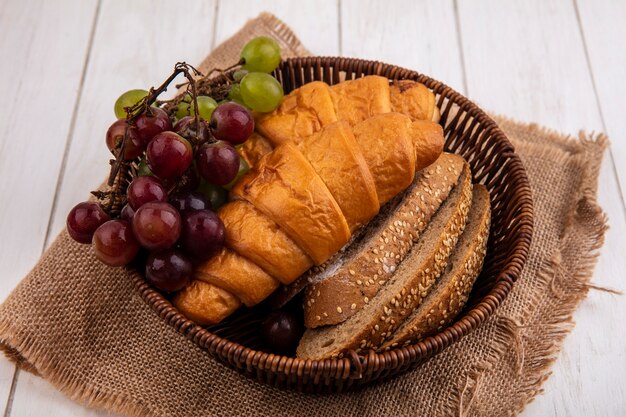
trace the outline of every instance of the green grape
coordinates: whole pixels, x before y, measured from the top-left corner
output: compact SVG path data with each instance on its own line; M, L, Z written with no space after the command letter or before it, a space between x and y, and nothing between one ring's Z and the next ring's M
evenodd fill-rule
M274 39L263 36L262 36L251 39L242 49L241 56L245 61L243 68L244 69L249 71L269 73L276 69L280 62L280 48Z
M240 83L241 95L246 106L256 111L263 112L268 112L272 111L279 106L283 98L283 90L281 85L275 78L268 74L259 72L251 72L244 77Z
M234 81L238 83L242 80L244 76L248 74L249 71L248 71L244 69L239 69L233 73L233 77Z
M138 176L152 176L154 175L148 165L145 156L143 156L138 166L137 172Z
M175 117L178 119L182 119L184 117L191 115L190 107L191 97L189 94L185 94L182 100L177 104L177 108L175 113Z
M241 91L240 84L235 83L237 84L232 84L228 94L228 98L229 100L245 106L245 104L241 95Z
M125 92L117 99L114 106L114 110L115 114L118 119L123 119L127 117L127 114L124 108L127 107L131 107L137 103L142 99L148 95L148 91L140 89L134 89Z
M240 158L239 170L238 171L234 179L229 183L222 187L230 191L237 181L250 170L250 166L248 164L244 159L245 158Z
M211 116L218 104L214 99L208 96L197 96L198 112L201 118L205 119L207 121L211 119ZM193 116L195 106L191 96L187 94L181 103L179 103L178 107L175 114L178 119L187 116Z

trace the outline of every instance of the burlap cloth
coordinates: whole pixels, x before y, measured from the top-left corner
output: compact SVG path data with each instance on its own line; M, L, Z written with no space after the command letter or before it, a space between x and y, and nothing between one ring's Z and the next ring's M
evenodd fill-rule
M606 226L606 219L596 200L598 170L607 141L603 136L567 138L534 125L524 125L499 118L498 122L515 145L527 168L535 203L535 234L525 271L504 304L486 324L417 369L384 384L341 395L315 396L277 390L246 378L214 361L210 356L165 324L138 296L124 270L109 268L96 261L89 246L78 245L63 231L28 276L17 287L0 308L0 347L22 368L41 375L69 397L88 406L116 411L134 416L277 415L471 415L494 416L517 414L539 393L565 337L572 327L571 315L590 287L589 281ZM249 23L232 38L217 48L201 67L222 66L234 62L243 43L254 35L269 34L280 41L284 56L307 53L292 32L273 16L263 15Z

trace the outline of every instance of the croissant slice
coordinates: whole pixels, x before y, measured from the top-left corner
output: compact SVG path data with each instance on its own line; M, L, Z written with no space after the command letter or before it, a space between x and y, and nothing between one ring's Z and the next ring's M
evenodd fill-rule
M275 146L288 142L298 143L330 123L337 121L337 117L331 96L330 87L324 82L317 81L306 84L287 95L279 107L273 112L266 115L258 116L256 120L256 126L260 133L264 136Z
M204 325L217 324L236 310L241 306L241 301L231 293L217 286L198 280L193 280L188 286L175 294L172 301L178 310L188 318L200 325Z
M195 278L202 281L212 284L228 291L237 297L247 306L252 306L257 304L264 299L270 294L279 286L279 282L262 270L259 266L247 259L224 247L219 253L200 266L196 271Z
M272 144L265 138L257 132L253 132L240 148L239 152L241 156L248 164L251 167L257 164L262 157L273 150Z
M344 121L329 125L302 142L299 148L328 188L338 204L352 232L367 222L378 213L379 205L375 182L369 169L366 161L348 123Z
M223 206L218 213L224 224L226 233L226 246L255 263L270 275L284 284L289 284L313 265L313 261L300 248L278 225L247 202L243 200L237 200Z
M321 264L341 248L349 239L351 235L349 226L338 204L326 186L309 163L298 149L289 143L284 143L261 159L257 166L239 181L231 192L231 196L247 200L281 227L313 260L317 264Z
M338 120L343 120L348 121L350 125L354 125L374 115L391 112L391 106L389 82L387 78L379 76L366 76L358 79L341 82L331 87L331 94Z
M415 120L430 120L435 122L439 122L439 110L436 105L435 101L435 97L432 91L422 84L411 80L400 80L395 82L390 86L391 111L404 114Z

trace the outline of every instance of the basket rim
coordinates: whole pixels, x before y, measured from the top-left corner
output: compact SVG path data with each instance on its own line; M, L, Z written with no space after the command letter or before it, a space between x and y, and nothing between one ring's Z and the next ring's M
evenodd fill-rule
M354 58L326 56L309 56L284 59L279 68L319 65L332 60L334 76L339 74L343 66L357 64L356 77L366 75L359 68L374 68L373 73L392 79L414 79L424 84L434 92L454 101L483 126L485 131L507 144L509 148L506 152L514 176L509 180L517 183L519 214L516 218L518 234L508 259L497 274L494 286L478 302L446 328L413 344L377 353L372 350L360 355L351 350L342 358L328 358L317 360L285 356L256 350L221 337L188 319L159 292L148 283L141 272L132 265L127 267L135 287L144 301L169 325L202 348L207 350L215 359L227 358L228 364L250 371L257 369L284 374L315 375L316 384L320 377L343 379L360 379L382 369L406 367L420 359L425 359L445 349L476 329L490 317L505 299L520 275L528 257L533 231L533 202L527 175L521 159L504 133L492 118L473 102L444 83L416 71L378 61ZM330 370L336 371L331 375L327 375Z

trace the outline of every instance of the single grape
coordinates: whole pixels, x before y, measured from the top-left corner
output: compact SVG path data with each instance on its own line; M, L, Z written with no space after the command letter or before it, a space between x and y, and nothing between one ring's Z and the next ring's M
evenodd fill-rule
M191 116L186 116L182 118L175 124L174 129L175 132L184 138L188 140L197 140L201 143L207 142L210 137L209 129L207 121L201 118L198 121L198 125L196 123L196 119ZM195 127L199 125L199 130Z
M239 69L233 73L233 78L236 83L238 83L242 80L244 76L248 74L249 71L248 71L244 69Z
M94 251L97 258L102 262L110 266L122 266L128 264L137 254L139 250L139 245L132 232L130 224L126 221L122 220L109 220L100 226L94 233L93 238Z
M125 110L125 107L132 107L149 94L148 91L140 89L134 89L125 92L117 99L114 106L114 110L115 114L118 119L124 119L128 116Z
M166 131L155 136L149 144L146 153L148 165L153 173L158 177L168 179L178 177L188 169L193 159L193 152L191 144L185 139L174 132Z
M233 189L232 188L238 180L250 170L250 167L246 161L242 158L240 158L240 161L239 168L238 172L233 180L224 186L225 189L229 190Z
M100 205L94 202L81 202L72 208L67 217L66 223L67 231L72 238L78 242L88 244L92 242L93 235L96 229L110 218Z
M221 187L207 182L205 181L201 181L197 191L203 195L208 201L212 209L215 210L219 209L222 205L226 203L228 199L228 191Z
M198 113L200 117L206 120L210 120L212 114L215 109L218 105L216 101L212 98L208 96L198 96L196 100L198 104ZM193 99L188 95L186 95L183 101L178 105L176 113L176 117L180 119L187 116L194 116L195 114L194 110L195 106Z
M181 218L179 213L173 206L168 203L162 202L150 202L143 205L135 212L132 225L135 236L141 245L145 248L151 250L161 250L173 246L180 236L181 230Z
M182 99L177 105L175 113L175 118L180 119L186 116L190 116L192 114L190 110L190 103L192 99L190 95L189 94L185 94Z
M151 107L136 119L134 124L137 130L137 134L143 148L145 148L154 136L164 131L172 130L172 124L168 114L162 109L155 107Z
M259 72L251 72L244 77L241 82L241 95L246 106L258 112L270 112L277 108L282 102L284 93L281 84L275 78L268 74Z
M303 320L293 312L286 310L278 310L270 313L262 323L262 334L263 338L272 350L278 353L288 354L293 353L304 331Z
M152 201L167 201L167 192L160 181L156 178L152 176L138 176L133 179L129 185L127 191L129 204L135 211L143 205Z
M226 141L234 145L245 142L254 130L254 120L250 111L240 104L230 102L219 105L214 112L210 124L212 132L216 139Z
M107 131L106 136L106 145L113 155L117 156L121 147L122 142L126 133L127 127L128 129L127 138L124 147L124 151L123 160L132 160L140 156L143 151L143 148L137 134L136 130L134 126L129 126L126 120L118 120L112 124Z
M192 263L180 250L174 249L164 249L166 250L151 253L146 262L146 279L157 288L163 291L170 292L177 291L183 288L190 282L193 271L193 267Z
M243 68L249 71L255 71L269 73L276 69L280 62L280 48L275 40L271 38L263 36L259 36L249 41L242 49L241 56L245 61Z
M197 152L196 159L197 168L202 177L213 184L220 185L225 185L232 181L236 176L239 169L239 164L240 156L232 145L222 141L214 143L202 145Z
M223 246L225 235L224 225L220 218L213 212L209 210L199 210L186 213L183 218L183 223L180 243L185 252L200 260L205 260L216 254Z
M240 84L236 83L235 83L233 84L232 84L228 93L228 99L233 102L234 102L243 106L245 105L241 96Z
M142 176L152 176L153 174L148 165L146 159L145 155L141 160L138 166L137 171L137 175Z
M180 193L170 197L170 203L182 214L193 211L208 209L212 208L202 193L196 192L189 192L187 193Z
M135 210L129 205L131 204L125 204L122 208L120 212L120 218L131 223L135 213Z

